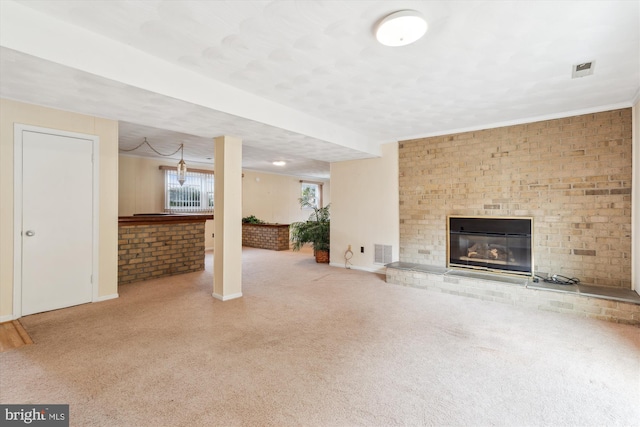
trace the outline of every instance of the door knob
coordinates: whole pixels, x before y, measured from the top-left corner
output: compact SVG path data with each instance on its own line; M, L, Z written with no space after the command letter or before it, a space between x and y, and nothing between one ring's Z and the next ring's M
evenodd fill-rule
M31 230L27 230L25 233L26 236L31 237L35 235L35 231Z

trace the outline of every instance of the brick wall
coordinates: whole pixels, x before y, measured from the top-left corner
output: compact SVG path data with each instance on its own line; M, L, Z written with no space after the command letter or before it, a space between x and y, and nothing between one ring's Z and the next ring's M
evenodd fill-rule
M280 224L243 224L242 239L243 246L280 251L281 250L289 250L289 226Z
M204 270L204 233L205 221L201 222L126 226L119 226L119 245L118 284L124 284L154 278Z
M400 261L446 267L446 216L451 215L532 216L534 220L534 260L536 273L550 273L579 278L583 283L631 289L631 215L632 125L631 108L525 124L400 142L399 147Z

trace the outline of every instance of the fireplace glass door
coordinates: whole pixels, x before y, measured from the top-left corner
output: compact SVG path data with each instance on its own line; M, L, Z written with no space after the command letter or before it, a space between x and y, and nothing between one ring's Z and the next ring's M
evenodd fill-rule
M532 251L531 218L496 218L474 217L449 217L449 266L479 269L528 275L532 274Z

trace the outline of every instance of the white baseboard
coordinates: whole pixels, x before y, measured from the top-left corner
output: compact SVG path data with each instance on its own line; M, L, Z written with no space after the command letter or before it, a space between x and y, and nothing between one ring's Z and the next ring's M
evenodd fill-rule
M2 323L10 321L15 320L13 316L14 315L3 315L5 316L0 316L0 323Z
M118 298L120 294L116 293L114 294L112 294L98 297L97 299L93 300L93 302L100 302Z
M93 300L92 303L105 301L118 298L120 294L116 293L99 297L98 298ZM9 321L15 320L18 318L15 318L12 314L10 315L0 316L0 323L8 322Z
M350 269L369 272L379 274L385 274L386 272L386 268L385 266L375 267L366 267L350 265L349 268ZM346 268L344 264L345 263L330 263L330 266L335 267L344 268L342 269Z
M229 295L225 295L225 296L214 293L212 293L212 296L217 299L222 301L226 301L242 297L242 293L238 293Z

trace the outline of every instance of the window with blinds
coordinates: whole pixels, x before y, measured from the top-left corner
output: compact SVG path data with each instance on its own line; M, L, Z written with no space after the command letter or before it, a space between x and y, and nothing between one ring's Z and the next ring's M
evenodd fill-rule
M165 211L182 213L187 212L213 212L214 208L214 174L212 173L187 171L186 179L183 185L178 182L176 169L163 168L165 175Z

